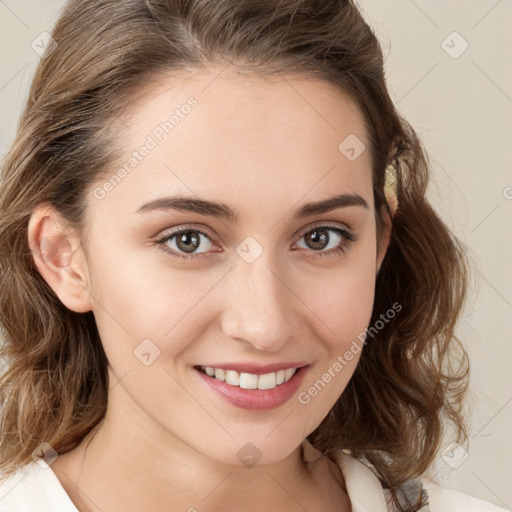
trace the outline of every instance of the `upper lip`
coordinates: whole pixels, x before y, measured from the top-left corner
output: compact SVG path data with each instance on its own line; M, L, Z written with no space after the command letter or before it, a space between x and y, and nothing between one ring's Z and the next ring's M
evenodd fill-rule
M259 365L252 363L220 363L201 365L197 366L209 367L227 370L233 370L239 373L247 373L259 375L275 372L292 368L300 368L309 364L305 362L280 362L264 365Z

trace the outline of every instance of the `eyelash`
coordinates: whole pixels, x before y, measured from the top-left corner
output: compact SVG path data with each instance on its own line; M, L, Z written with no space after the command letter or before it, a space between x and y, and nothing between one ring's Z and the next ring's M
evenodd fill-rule
M302 234L299 240L309 233L310 233L318 229L325 229L334 231L344 238L336 248L326 251L309 251L314 253L314 258L319 257L335 257L341 253L345 253L351 243L356 241L357 237L352 233L346 229L341 228L337 226L327 225L318 225L308 229ZM176 252L176 251L170 249L164 244L176 236L184 233L191 232L198 233L205 236L209 239L208 235L199 229L186 226L173 232L166 234L154 241L158 244L162 246L162 250L168 253L172 256L182 259L202 259L207 256L207 253L191 254L185 256Z

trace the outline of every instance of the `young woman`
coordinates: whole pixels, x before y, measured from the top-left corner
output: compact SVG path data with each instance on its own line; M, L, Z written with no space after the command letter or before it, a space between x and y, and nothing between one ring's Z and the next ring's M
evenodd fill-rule
M463 249L425 198L429 169L426 154L412 127L397 114L385 85L382 49L352 1L156 0L70 0L61 15L36 74L15 141L3 164L0 197L0 318L4 332L0 393L2 406L0 510L116 511L406 511L457 512L503 510L470 496L446 490L424 476L438 451L447 428L459 444L465 440L462 400L467 385L468 359L453 332L466 295L467 265Z

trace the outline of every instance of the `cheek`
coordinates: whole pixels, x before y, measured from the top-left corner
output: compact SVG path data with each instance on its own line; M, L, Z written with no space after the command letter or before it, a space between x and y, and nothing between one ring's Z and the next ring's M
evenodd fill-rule
M164 257L145 254L131 250L132 256L128 257L129 250L121 249L107 258L99 249L95 256L94 267L96 288L92 294L98 299L94 309L95 318L106 355L117 378L128 375L122 382L133 381L137 383L134 393L166 388L166 397L175 392L186 402L189 397L181 397L180 390L164 369L173 369L175 360L182 360L205 335L217 313L218 304L212 298L212 290L220 281L226 270L212 272L172 268ZM109 264L99 264L107 260Z
M315 337L322 343L318 347L318 364L298 396L299 402L315 410L315 417L324 417L342 393L356 368L364 348L365 332L370 322L374 301L376 274L375 246L369 239L368 243L362 244L335 269L331 269L321 280L316 276L302 282L303 290L313 290L306 295L308 305L311 309L310 324L315 326Z
M147 338L162 341L179 338L184 319L190 314L194 315L194 311L211 286L210 280L198 282L193 280L191 274L170 273L167 277L161 272L157 275L156 270L149 268L141 268L141 264L124 266L119 263L114 272L108 273L105 268L96 276L101 283L101 289L97 289L95 296L97 300L95 311L100 332L105 340L115 340L118 348L120 339L129 339L132 343Z
M334 331L339 333L350 332L368 323L373 306L375 287L375 274L371 268L366 272L360 273L352 272L348 275L342 274L337 279L335 274L326 280L317 292L308 294L308 300L317 315Z
M370 320L374 302L376 275L376 267L375 244L370 239L364 243L360 243L356 250L347 254L346 259L342 259L338 265L332 267L320 274L311 275L301 279L302 294L306 299L308 305L318 319L317 323L324 323L324 331L329 334L323 337L332 348L343 349L344 345L366 328Z
M180 411L190 409L206 423L207 418L203 418L201 409L189 394L183 392L183 388L175 379L179 377L172 367L172 361L187 351L200 336L201 331L207 323L207 308L212 306L205 298L215 281L214 277L194 281L192 273L167 271L165 266L156 266L154 258L118 258L114 264L97 265L101 259L99 251L95 268L96 289L93 293L96 300L94 314L104 349L113 372L112 388L121 379L123 384L114 388L118 391L123 387L135 402L151 416L155 414L160 416L163 422L171 424L179 420Z

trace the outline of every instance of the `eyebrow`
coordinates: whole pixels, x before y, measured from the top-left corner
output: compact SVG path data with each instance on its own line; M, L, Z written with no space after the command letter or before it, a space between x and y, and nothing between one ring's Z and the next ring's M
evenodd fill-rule
M222 203L218 203L186 196L177 196L158 198L144 204L137 209L135 213L144 213L162 210L174 210L190 212L206 215L235 222L239 221L239 214L228 206ZM354 206L359 206L369 210L369 207L364 198L357 194L341 194L325 200L307 203L293 212L293 217L299 219L318 214L329 212L336 209Z

